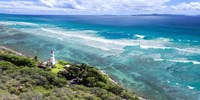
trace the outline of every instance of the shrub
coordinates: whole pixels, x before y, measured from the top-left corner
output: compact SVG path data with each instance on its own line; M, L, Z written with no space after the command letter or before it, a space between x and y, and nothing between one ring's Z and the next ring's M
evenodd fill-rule
M10 87L8 91L12 94L15 94L19 95L20 93L20 91L14 87Z
M22 66L35 67L37 63L33 60L29 58L21 56L17 56L10 54L4 54L0 53L0 60L7 61L8 61L18 66Z
M0 69L4 71L7 70L15 69L17 67L15 65L9 62L4 62L0 61Z
M43 69L33 68L22 68L20 71L21 75L25 76L28 75L29 75L32 80L31 81L31 82L36 84L39 85L44 86L48 86L45 88L51 88L50 84L51 85L59 87L65 86L67 82L66 81L65 79L57 77L57 76L50 72L42 70Z
M121 100L121 98L120 97L113 94L103 89L99 88L93 88L92 91L92 93L97 95L97 97L101 98L103 100Z
M76 67L70 67L65 70L60 72L61 75L65 76L66 79L70 80L75 78L78 77L78 76L80 72L80 68Z
M136 99L134 94L128 91L122 87L118 85L115 84L109 80L108 76L105 75L99 72L98 69L89 66L85 64L80 64L82 65L72 65L71 67L67 68L63 71L59 72L59 76L61 75L65 77L66 79L70 80L75 79L78 84L81 84L85 86L92 87L99 87L108 91L107 93L104 93L106 91L102 91L103 93L97 91L96 90L97 96L103 95L102 98L103 99L111 100L118 99L120 98L118 97L114 98L110 97L108 97L112 95L108 93L110 92L123 98L128 99Z
M42 94L33 92L26 92L28 93L23 93L19 95L20 97L20 99L25 100L41 100L42 98Z
M117 85L111 84L113 85L108 85L110 86L106 89L109 91L117 95L119 95L125 90L123 88Z

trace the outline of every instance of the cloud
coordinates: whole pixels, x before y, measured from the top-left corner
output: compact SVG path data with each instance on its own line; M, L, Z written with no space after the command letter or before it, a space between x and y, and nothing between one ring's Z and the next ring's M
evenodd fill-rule
M84 9L84 8L80 6L78 2L74 0L40 0L40 4L41 3L47 6L47 7L56 8L61 8L76 9Z
M150 8L162 7L164 4L165 3L170 1L168 0L161 0L154 2L156 1L146 0L40 0L41 3L45 4L45 5L53 8L57 7L58 8L63 8L76 9L100 11L111 10L120 10L122 9L127 10L125 9L134 10L136 9L141 10L146 9L150 10Z
M184 2L174 6L170 6L175 10L180 11L186 11L191 10L189 11L193 10L197 10L200 11L200 1L198 2L194 2L186 3Z
M176 5L168 5L167 7L166 3L173 2L169 0L160 0L156 1L150 0L2 0L4 1L0 1L0 14L1 12L10 13L31 14L73 14L75 15L80 14L78 15L87 14L112 14L123 15L138 14L165 13L170 14L168 13L179 14L181 11L181 14L187 14L189 13L185 10L190 10L191 12L195 11L200 10L200 2L181 3ZM200 14L200 12L195 12L195 14Z
M77 14L81 13L92 14L131 14L148 11L154 11L160 9L162 9L165 3L170 1L168 0L161 0L154 2L156 1L146 0L27 0L29 1L21 0L11 0L7 1L0 1L0 11L4 10L5 11L7 10L11 12L26 13L37 11L40 12L45 13L60 12L64 13L65 12L69 12L72 14L76 13Z
M15 13L24 14L45 14L50 13L54 14L55 12L55 14L59 13L63 13L63 9L59 8L52 8L45 6L40 2L32 1L28 1L14 0L16 1L10 0L12 1L0 1L0 13L13 13L17 14Z

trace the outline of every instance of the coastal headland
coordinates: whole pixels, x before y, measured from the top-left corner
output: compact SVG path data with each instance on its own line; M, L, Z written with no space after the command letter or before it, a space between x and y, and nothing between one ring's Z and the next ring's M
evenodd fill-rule
M57 100L63 99L70 100L123 100L121 99L128 100L140 100L144 99L140 97L134 93L125 88L113 80L105 73L101 71L94 67L84 64L75 64L65 61L59 60L55 65L50 67L48 66L42 68L38 66L43 62L35 58L31 58L11 49L1 46L0 47L0 98L8 100L18 100L22 99L29 100L27 99L48 100L50 99Z

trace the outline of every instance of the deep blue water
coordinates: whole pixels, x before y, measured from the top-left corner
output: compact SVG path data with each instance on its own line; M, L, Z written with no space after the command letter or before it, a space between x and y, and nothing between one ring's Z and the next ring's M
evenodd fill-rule
M110 75L116 81L140 95L150 99L165 100L200 100L200 16L40 16L18 15L0 15L0 45L6 46L24 53L25 54L31 56L37 55L41 60L46 60L50 57L49 52L55 49L56 59L62 59L74 62L75 63L85 63L96 66Z

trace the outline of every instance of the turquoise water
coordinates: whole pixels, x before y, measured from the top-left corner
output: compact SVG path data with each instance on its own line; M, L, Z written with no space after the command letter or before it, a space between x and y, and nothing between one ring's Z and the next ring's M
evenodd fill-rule
M196 16L119 16L39 16L17 15L0 15L0 45L6 46L21 52L27 55L32 56L37 55L40 59L45 60L49 58L51 50L55 50L56 59L62 59L77 63L85 63L96 66L110 75L116 81L140 95L150 99L165 100L200 100L200 17Z

